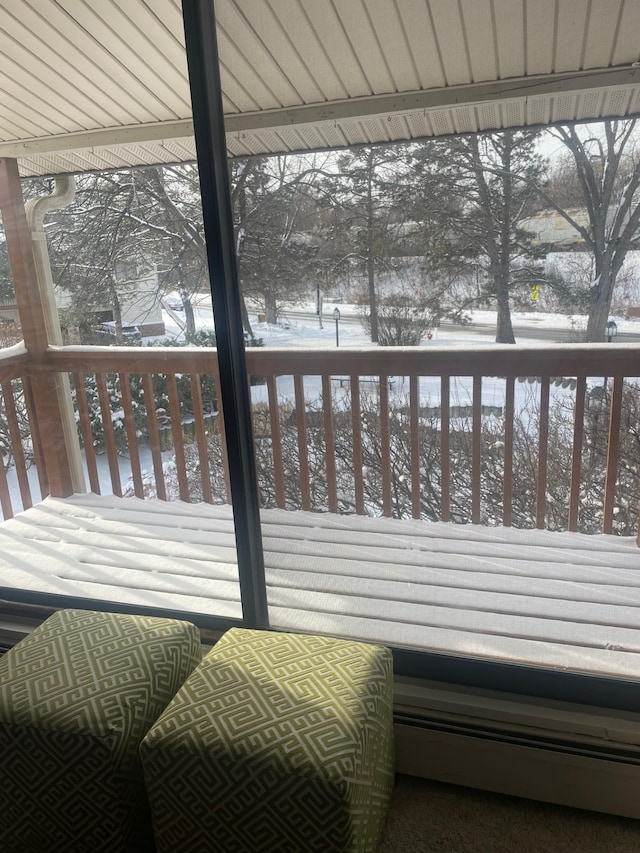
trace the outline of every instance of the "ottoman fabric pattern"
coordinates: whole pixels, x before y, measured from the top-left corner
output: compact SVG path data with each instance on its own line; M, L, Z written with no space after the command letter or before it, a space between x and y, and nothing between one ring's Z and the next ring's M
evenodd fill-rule
M0 659L0 835L3 851L95 851L148 850L152 844L146 797L138 750L140 741L202 657L197 627L177 620L66 609L55 614Z
M392 700L392 665L390 652L378 646L320 637L235 629L228 631L193 673L142 742L141 750L158 852L219 851L375 851L393 783Z

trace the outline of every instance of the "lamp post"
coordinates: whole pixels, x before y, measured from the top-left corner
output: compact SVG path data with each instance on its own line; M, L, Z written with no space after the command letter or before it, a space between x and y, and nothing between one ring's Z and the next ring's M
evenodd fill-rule
M611 343L613 338L618 334L617 325L614 320L609 320L606 325L606 330L607 342ZM604 390L606 396L606 392L608 383L608 377L604 377Z
M339 309L335 306L333 314L335 320L336 332L336 346L339 347L339 327L340 313Z
M604 411L606 407L606 386L598 386L593 387L588 393L587 400L587 407L590 414L596 416Z

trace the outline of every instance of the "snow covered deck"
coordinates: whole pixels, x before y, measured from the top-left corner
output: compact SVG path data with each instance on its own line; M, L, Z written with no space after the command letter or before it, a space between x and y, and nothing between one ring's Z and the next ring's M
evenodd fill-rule
M640 552L633 539L434 523L268 509L262 513L270 618L274 627L311 632L335 633L390 644L511 660L632 678L640 677ZM231 507L129 499L89 494L46 500L0 525L0 596L20 590L86 598L89 607L92 599L237 618L241 617Z

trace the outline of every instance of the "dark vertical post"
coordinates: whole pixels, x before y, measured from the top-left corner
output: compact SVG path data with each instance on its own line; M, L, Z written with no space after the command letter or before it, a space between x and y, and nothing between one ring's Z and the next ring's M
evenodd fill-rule
M268 627L268 614L254 452L247 373L245 361L240 293L235 253L233 221L229 185L214 9L213 0L183 0L183 13L192 104L210 282L215 321L221 396L223 403L240 584L244 619L251 626Z

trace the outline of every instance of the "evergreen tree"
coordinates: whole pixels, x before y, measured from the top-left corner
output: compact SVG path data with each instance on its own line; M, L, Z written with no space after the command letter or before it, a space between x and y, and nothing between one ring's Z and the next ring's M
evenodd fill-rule
M462 215L451 221L456 231L460 252L466 255L470 265L475 266L482 279L482 289L478 297L495 302L497 310L496 342L515 343L511 314L511 304L514 293L540 281L543 276L540 262L544 250L533 243L533 234L525 229L524 222L539 205L537 192L545 173L545 163L536 148L539 131L506 131L458 137L449 141L451 162L449 168L450 185L463 203Z
M378 342L378 275L388 264L393 233L390 229L394 196L402 172L406 165L403 161L400 149L395 146L362 147L341 153L337 156L337 171L328 181L329 192L334 206L333 231L341 234L342 257L334 257L335 268L347 264L356 268L364 277L366 282L367 326L373 342Z

